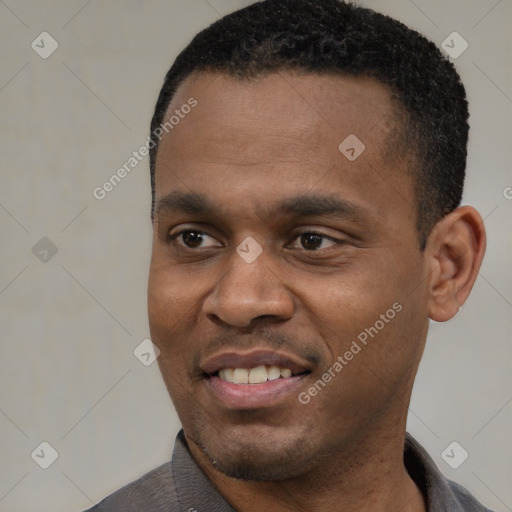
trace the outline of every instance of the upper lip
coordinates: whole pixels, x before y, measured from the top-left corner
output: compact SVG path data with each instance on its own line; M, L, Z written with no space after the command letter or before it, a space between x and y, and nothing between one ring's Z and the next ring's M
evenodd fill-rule
M212 375L225 368L246 368L248 369L263 365L270 366L276 366L280 368L287 368L291 370L293 375L311 371L311 366L308 362L296 355L279 351L273 351L266 349L255 349L246 352L232 351L224 351L206 358L200 365L201 370L208 375Z

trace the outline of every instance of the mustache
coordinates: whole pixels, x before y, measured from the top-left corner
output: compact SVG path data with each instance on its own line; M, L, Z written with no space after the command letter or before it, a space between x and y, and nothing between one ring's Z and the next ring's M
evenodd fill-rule
M202 350L194 355L194 366L198 367L201 359L209 357L226 349L237 351L246 351L252 348L261 348L272 351L280 350L293 353L316 365L322 360L319 350L315 349L315 343L293 336L277 332L269 328L262 328L247 334L233 333L224 333L202 343Z

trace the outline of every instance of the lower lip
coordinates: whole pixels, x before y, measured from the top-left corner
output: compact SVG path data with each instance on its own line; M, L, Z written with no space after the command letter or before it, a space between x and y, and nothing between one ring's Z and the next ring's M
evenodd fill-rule
M298 390L301 385L308 374L303 374L286 378L281 378L257 384L235 384L226 381L217 376L211 376L205 379L206 384L214 396L222 402L224 406L233 409L251 409L269 407L285 399Z

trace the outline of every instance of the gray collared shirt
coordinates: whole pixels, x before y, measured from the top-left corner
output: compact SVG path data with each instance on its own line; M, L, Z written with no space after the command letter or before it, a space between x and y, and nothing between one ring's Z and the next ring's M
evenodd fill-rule
M224 499L193 459L185 441L183 429L177 436L171 461L164 464L114 493L86 512L236 512ZM492 512L477 501L465 488L445 478L440 472L428 454L410 435L406 434L404 457L404 463L409 473L425 497L428 512Z

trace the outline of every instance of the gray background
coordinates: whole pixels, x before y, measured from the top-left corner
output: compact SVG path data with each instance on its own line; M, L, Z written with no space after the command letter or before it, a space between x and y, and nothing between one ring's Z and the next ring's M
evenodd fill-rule
M149 335L146 310L146 287L151 238L149 216L150 196L147 157L102 202L92 197L93 188L100 186L146 141L152 110L164 75L178 52L198 30L250 0L54 1L0 0L0 117L2 125L1 153L0 224L1 241L0 300L2 335L0 358L0 511L79 511L169 458L179 424L155 363L147 368L132 354L136 346ZM490 242L485 261L472 295L460 313L447 324L432 324L427 349L418 375L407 429L424 444L445 474L469 488L479 499L496 510L512 510L511 440L512 398L510 355L512 292L510 257L512 241L510 219L512 206L511 149L512 93L510 24L512 12L511 0L363 1L359 2L396 17L440 44L452 31L458 31L470 46L455 62L465 82L471 104L471 142L465 203L474 204L484 216ZM470 457L456 470L449 467L440 454L454 440L468 451ZM60 456L45 471L30 456L43 440L51 444ZM42 31L48 31L60 47L44 60L30 46ZM41 253L47 244L32 249L45 236L57 247L56 255Z

